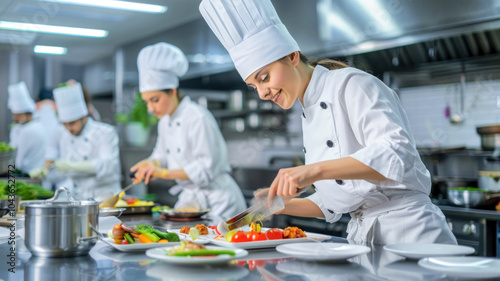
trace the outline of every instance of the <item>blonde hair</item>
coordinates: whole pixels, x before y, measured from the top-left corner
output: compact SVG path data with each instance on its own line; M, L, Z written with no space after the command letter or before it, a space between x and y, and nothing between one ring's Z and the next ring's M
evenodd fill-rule
M317 61L318 60L309 61L309 59L303 54L299 52L301 62L308 64L314 67L318 65L322 66L330 70L334 70L349 67L348 65L343 62L335 60L328 59L324 59Z

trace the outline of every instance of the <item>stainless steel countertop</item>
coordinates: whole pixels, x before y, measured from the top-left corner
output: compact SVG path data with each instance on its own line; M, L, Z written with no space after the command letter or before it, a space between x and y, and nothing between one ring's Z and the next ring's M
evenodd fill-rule
M151 280L327 280L457 280L438 273L422 268L414 261L410 261L386 251L379 245L368 245L372 251L366 254L352 258L344 263L327 263L306 261L300 261L271 249L249 250L250 254L233 264L214 266L181 266L167 263L149 258L143 253L126 253L118 251L101 241L97 243L88 255L74 258L40 258L32 256L25 247L23 239L19 238L16 241L16 257L15 274L8 271L9 266L5 261L11 247L6 239L0 239L0 254L2 258L0 265L0 279L7 280L40 280L63 281L86 280L132 280L136 281ZM121 220L132 224L145 223L167 227L183 225L193 225L201 222L176 222L160 221L148 215L140 216L121 216ZM344 238L333 237L326 242L349 243ZM209 219L203 223L213 223Z

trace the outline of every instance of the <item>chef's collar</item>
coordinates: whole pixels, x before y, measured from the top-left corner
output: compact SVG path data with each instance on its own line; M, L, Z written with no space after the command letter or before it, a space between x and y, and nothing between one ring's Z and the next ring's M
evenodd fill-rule
M304 109L317 103L322 93L326 79L326 74L329 70L323 66L317 65L314 70L310 81L308 85L304 94L303 103L302 105Z
M173 119L178 118L176 117L181 116L183 111L186 110L186 109L188 105L191 101L190 97L188 96L184 96L180 102L178 106L174 112L171 117Z

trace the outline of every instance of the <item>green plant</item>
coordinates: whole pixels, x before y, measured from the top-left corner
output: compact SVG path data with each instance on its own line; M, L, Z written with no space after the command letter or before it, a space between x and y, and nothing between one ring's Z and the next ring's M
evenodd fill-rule
M124 113L119 113L115 114L115 120L120 123L140 122L145 128L157 124L158 120L154 115L149 114L146 103L142 100L141 93L139 93L134 97L134 102L128 114Z

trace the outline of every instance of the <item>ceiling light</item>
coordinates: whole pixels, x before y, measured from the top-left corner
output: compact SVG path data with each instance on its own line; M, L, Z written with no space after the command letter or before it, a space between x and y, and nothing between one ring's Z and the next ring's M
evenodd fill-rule
M100 38L108 36L108 31L104 30L97 29L79 28L74 27L58 26L28 23L16 22L0 21L0 29L4 29L25 31L59 34L77 36L92 37L96 37Z
M61 55L65 55L67 53L67 49L63 47L50 46L37 45L34 47L34 51L35 53L44 54Z
M155 13L164 13L168 10L166 6L156 5L124 1L114 0L38 0L40 1L61 3L64 4L69 4L89 6L105 8L132 11L136 12Z

